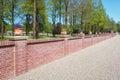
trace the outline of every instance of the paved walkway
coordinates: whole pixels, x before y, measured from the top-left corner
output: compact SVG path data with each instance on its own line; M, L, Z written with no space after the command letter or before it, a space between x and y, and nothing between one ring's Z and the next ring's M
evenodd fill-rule
M63 58L52 62L42 66L36 69L29 71L29 72L19 76L16 78L10 80L120 80L120 36L116 36L116 37L109 39L97 44L80 51L67 56Z

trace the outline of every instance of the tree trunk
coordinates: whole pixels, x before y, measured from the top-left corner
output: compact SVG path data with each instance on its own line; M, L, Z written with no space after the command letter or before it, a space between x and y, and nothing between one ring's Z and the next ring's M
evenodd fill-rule
M65 4L65 26L67 29L67 22L68 10L68 0L64 0Z
M83 11L82 9L81 16L81 20L80 24L81 22L80 29L82 32L83 22Z
M12 0L12 13L11 11L12 15L12 36L14 36L14 6L15 8L14 4L14 0Z
M59 5L60 3L60 8L59 17L59 21L61 24L61 11L62 7L61 9L62 4L61 6L61 0L60 0Z
M2 7L2 17L1 22L2 20L1 25L1 39L5 38L4 37L4 5L3 0L1 1Z
M28 13L26 16L26 23L27 21L26 26L26 34L28 37L29 33L30 23L29 24L30 20L30 15Z
M67 27L67 5L65 8L65 27Z
M52 33L54 38L56 34L55 22L56 24L56 9L54 9L52 15L52 20L53 26L54 28Z
M37 9L36 11L37 5L36 0L34 0L34 8L33 19L34 17L33 22L33 39L36 39L37 38L36 33L36 19Z
M36 20L36 39L40 38L39 37L40 26L39 21L39 12L38 14L39 10L40 9L36 8L36 17L37 15Z

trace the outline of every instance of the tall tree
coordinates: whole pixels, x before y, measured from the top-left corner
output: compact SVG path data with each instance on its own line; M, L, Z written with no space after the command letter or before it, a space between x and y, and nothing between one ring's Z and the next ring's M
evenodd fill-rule
M117 21L117 27L119 33L120 31L120 20L118 23Z
M6 4L5 8L6 6L5 13L6 21L10 23L12 26L11 25L12 35L14 35L14 29L15 21L15 17L19 17L17 16L16 15L18 10L17 5L18 7L17 2L19 2L19 0L5 0Z
M65 27L67 27L68 19L67 20L68 14L68 8L69 0L64 0L65 10Z
M24 1L22 5L23 11L26 17L26 19L28 22L29 24L30 22L30 26L32 21L33 25L33 30L34 34L33 38L38 38L38 36L39 32L44 30L44 28L47 24L47 17L46 13L46 9L45 5L46 7L45 2L44 0L35 0L33 4L33 1L31 0L26 0L28 1ZM26 15L29 15L29 18L34 20L31 21L30 19L29 22ZM42 5L37 5L40 3ZM32 15L34 16L31 16Z
M37 20L36 22L37 18L37 2L38 1L34 0L34 7L33 20L33 38L36 39L37 37L36 27L37 25L36 24Z
M59 0L59 21L61 24L61 16L62 4L62 0Z
M31 22L30 18L31 20L31 15L30 14L26 14L26 20L25 27L26 25L25 30L27 37L29 35L30 27L30 20Z
M97 30L99 32L103 32L106 25L106 23L107 19L106 21L107 18L103 5L101 1L102 0L98 0L97 3L96 8L97 18L96 16L97 20L97 23L96 21L97 27L96 31ZM94 16L94 18L95 18L95 17Z
M14 12L15 8L14 10L15 6L15 0L12 0L12 7L11 11L12 17L12 35L14 35Z
M88 0L87 2L87 6L86 11L87 9L86 18L86 25L88 29L87 33L88 32L92 31L91 30L92 24L91 23L93 15L94 9L92 0Z
M0 12L1 10L1 37L3 40L4 36L4 0L1 0L0 2L1 8Z
M60 2L57 0L49 0L48 2L48 6L47 6L49 11L48 15L50 15L52 23L53 29L53 35L55 38L56 30L57 16L59 16L60 17L61 15L60 11L62 10L58 9L61 7L59 3L61 3L61 0ZM60 19L59 17L59 22L61 19L61 17Z
M23 9L19 10L19 14L20 12L23 16L24 18L25 16L25 22L24 20L25 25L25 29L26 35L29 35L30 30L31 31L33 24L33 4L31 0L26 0L21 3L21 8ZM22 20L23 20L23 19L22 18Z
M58 14L58 6L59 8L58 4L58 0L51 0L48 2L49 6L48 7L50 8L47 8L51 11L49 12L50 14L52 19L52 23L55 28L56 21ZM61 15L60 13L59 15Z

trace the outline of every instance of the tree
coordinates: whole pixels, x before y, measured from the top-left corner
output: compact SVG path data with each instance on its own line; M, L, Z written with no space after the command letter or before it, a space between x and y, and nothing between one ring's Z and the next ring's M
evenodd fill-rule
M85 17L86 15L86 19L85 22L88 29L87 32L93 31L91 30L92 28L92 20L94 9L93 3L92 0L88 0L87 3L86 11L87 10Z
M0 14L1 17L1 21L0 19L1 23L1 39L5 38L4 37L4 0L1 0L0 3L1 7L0 5L1 9L0 11L1 15Z
M119 33L120 31L120 20L117 24L117 27Z
M33 19L34 17L33 22L33 39L36 39L37 38L36 29L36 19L37 15L36 17L37 13L37 4L36 0L34 0L34 8Z
M46 13L45 1L43 0L37 0L33 1L37 3L34 3L30 0L26 0L28 1L24 1L22 5L23 11L26 17L26 18L27 24L30 23L29 25L31 25L32 22L33 24L33 38L38 38L39 34L39 32L44 30L44 28L48 22L48 21ZM26 29L27 31L29 27L30 28L29 26L28 28L26 24ZM42 5L37 5L40 3ZM33 21L29 20L30 19L33 19L31 20ZM28 20L27 18L29 17L29 18ZM31 16L32 15L34 16Z
M15 4L15 0L12 0L12 7L11 11L12 15L12 35L14 35L14 16Z
M58 1L60 0L49 0L48 4L47 8L48 7L49 12L48 16L49 14L52 20L53 32L52 32L54 37L55 37L56 31L56 23L58 22L56 22L58 15L59 17L59 21L61 21L61 5L62 1L61 3L62 0Z
M64 0L65 10L65 26L67 29L67 25L68 19L67 20L68 15L68 8L69 0Z
M23 15L24 18L25 16L25 22L24 20L25 25L25 29L26 35L29 35L30 30L32 30L33 26L32 28L33 24L33 4L31 0L25 0L27 1L23 1L21 6L21 10L19 10L19 13ZM32 5L31 6L31 4L32 4ZM22 20L23 20L23 19L22 18Z
M61 18L62 6L62 0L58 0L59 2L59 21L61 24Z
M19 4L17 3L21 0L5 0L5 8L4 12L5 16L5 20L10 24L11 24L12 35L14 35L14 30L15 18L18 17L18 12L16 11L20 10L18 8Z

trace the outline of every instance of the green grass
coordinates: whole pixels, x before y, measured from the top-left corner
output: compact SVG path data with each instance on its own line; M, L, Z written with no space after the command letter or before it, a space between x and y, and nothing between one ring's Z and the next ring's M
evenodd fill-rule
M39 38L59 38L59 36L57 34L55 37L47 35L40 35Z
M2 38L0 36L0 40L4 41L5 40L9 40L9 37L5 36Z
M52 38L52 36L40 35L39 38Z
M54 37L51 35L39 35L38 39L39 37L39 39L44 38L59 38L61 36L57 35ZM34 37L32 36L28 36L28 39L32 39Z
M37 38L41 39L44 38L59 38L60 36L61 35L57 35L54 37L51 35L41 35ZM4 36L3 40L1 37L0 36L0 40L4 41L4 40L8 40L14 36ZM28 39L33 39L33 36L28 36L27 35Z

